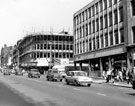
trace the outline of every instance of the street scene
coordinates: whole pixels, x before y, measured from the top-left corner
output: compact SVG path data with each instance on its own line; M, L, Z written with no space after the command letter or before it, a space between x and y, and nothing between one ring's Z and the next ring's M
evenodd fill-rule
M0 0L0 29L1 36L0 43L0 106L135 106L134 97L135 99L135 0L57 0L53 1L51 0L47 1L43 0Z

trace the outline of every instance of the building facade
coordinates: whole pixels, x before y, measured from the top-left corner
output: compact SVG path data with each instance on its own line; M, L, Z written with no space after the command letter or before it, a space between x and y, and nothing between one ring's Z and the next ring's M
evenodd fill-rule
M19 63L21 67L25 67L29 68L33 66L39 68L42 74L43 70L46 70L50 67L48 66L52 66L56 64L61 64L62 60L64 62L71 61L69 60L73 58L73 36L72 36L67 33L63 33L65 34L32 34L27 36L23 38L19 44Z
M88 73L92 76L96 76L101 77L104 70L105 71L106 71L110 68L116 71L121 70L133 69L133 68L135 64L134 60L135 58L135 9L135 0L95 0L90 3L75 13L73 18L74 22L73 28L74 32L74 57L75 63L80 63L80 67L84 63L88 63L90 72Z

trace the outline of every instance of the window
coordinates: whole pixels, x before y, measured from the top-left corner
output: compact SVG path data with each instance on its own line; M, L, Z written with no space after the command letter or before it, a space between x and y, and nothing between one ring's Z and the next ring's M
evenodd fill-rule
M99 36L97 36L96 41L97 45L97 49L99 49Z
M92 7L92 15L93 17L95 13L95 9L93 5Z
M131 3L131 10L132 16L135 16L135 0L132 0Z
M115 30L114 34L115 38L115 44L118 44L119 43L118 30Z
M100 17L100 30L104 29L103 28L103 17Z
M107 16L106 14L104 18L105 22L105 29L108 25L107 18Z
M124 41L124 28L120 29L120 31L121 43L125 42Z
M93 38L93 50L97 49L96 48L95 42L95 38Z
M107 9L107 0L104 0L104 9Z
M82 21L84 21L84 12L82 12Z
M119 14L120 20L118 21L122 22L123 20L123 8L120 8L119 10Z
M109 13L109 26L112 26L112 21L113 21L112 17L112 13L113 12Z
M101 48L105 47L104 46L103 35L100 36L101 40Z
M86 36L88 36L88 25L87 23L85 29L86 27Z
M83 52L85 52L85 41L83 41Z
M89 13L89 19L91 16L91 8L88 9Z
M98 3L96 3L96 15L98 12Z
M114 4L118 3L117 2L117 0L114 0Z
M112 0L109 0L109 7L112 6Z
M110 37L110 45L113 45L113 33L111 32L109 33Z
M96 31L99 31L99 20L97 18L96 23Z
M93 34L95 31L95 20L92 21L93 27Z
M100 2L100 11L104 10L103 9L103 7L102 0Z
M40 48L42 51L43 47L43 44L40 44Z
M114 13L114 24L117 24L118 23L118 19L117 10L115 10Z
M92 47L91 43L91 39L89 39L89 50L90 52L92 48L91 45Z
M89 34L91 34L91 23L89 23Z
M132 31L133 39L133 43L135 43L135 25L133 28L132 26Z
M83 25L83 38L85 35L85 27Z
M105 45L107 48L108 44L108 34L106 32L105 37Z

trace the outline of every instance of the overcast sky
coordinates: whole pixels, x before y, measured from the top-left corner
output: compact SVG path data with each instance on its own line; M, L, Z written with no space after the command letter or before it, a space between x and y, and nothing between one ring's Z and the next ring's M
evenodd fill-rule
M27 33L36 32L42 32L40 31L49 32L47 31L59 32L63 30L70 31L71 34L73 30L73 14L86 5L92 1L93 0L0 0L0 48L6 44L8 45L6 46L12 46L20 39L24 37Z

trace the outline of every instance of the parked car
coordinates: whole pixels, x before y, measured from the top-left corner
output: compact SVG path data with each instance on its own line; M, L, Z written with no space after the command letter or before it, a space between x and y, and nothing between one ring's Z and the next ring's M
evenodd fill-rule
M11 73L9 69L4 69L3 74L4 75L11 75Z
M23 76L23 72L21 71L17 71L16 70L15 75L19 75Z
M40 74L38 69L30 69L30 71L28 73L28 77L31 78L40 78Z
M57 81L62 81L63 77L61 75L60 71L53 69L49 69L46 77L48 79L46 80Z
M92 82L92 78L88 77L86 72L82 71L69 71L67 74L66 78L65 79L66 83L69 84L71 83L77 86L78 85L84 85L91 86Z
M15 70L13 69L11 69L11 74L15 74Z

